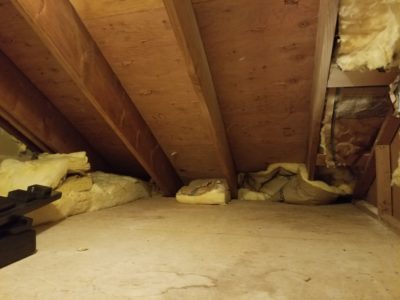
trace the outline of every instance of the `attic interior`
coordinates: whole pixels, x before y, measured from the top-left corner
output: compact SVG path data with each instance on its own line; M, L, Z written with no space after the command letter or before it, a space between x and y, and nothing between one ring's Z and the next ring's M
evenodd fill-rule
M400 299L400 293L400 154L400 70L400 0L246 0L0 0L0 299L227 299ZM26 198L32 185L53 189L50 199ZM16 232L9 227L23 219L30 230ZM17 258L29 246L33 255Z

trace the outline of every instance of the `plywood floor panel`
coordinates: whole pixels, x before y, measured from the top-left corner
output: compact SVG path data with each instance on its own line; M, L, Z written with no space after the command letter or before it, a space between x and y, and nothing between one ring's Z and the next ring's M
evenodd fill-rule
M303 300L339 299L344 300L391 300L400 298L400 238L379 222L350 204L311 207L277 203L236 201L224 206L183 205L170 198L140 199L127 205L72 217L55 225L38 228L38 252L30 257L0 270L0 299L83 299L87 300L130 299L165 300L169 299L252 300L262 299Z

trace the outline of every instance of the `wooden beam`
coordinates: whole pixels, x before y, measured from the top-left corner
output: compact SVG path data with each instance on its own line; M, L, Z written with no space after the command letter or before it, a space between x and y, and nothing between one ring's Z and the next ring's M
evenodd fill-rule
M87 152L93 166L98 169L102 169L106 168L106 163L92 148L84 139L81 135L57 109L52 104L0 50L0 118L3 119L14 129L43 151L68 153L83 150Z
M359 72L361 71L354 71L348 72L340 70L340 69L336 64L332 64L330 68L330 72L328 82L328 88L349 87L375 86L387 86L392 83L399 74L399 69L392 69L387 72L371 71Z
M375 178L376 174L375 153L375 149L377 145L389 145L392 141L394 137L400 126L400 119L393 116L391 111L382 124L377 137L373 146L371 149L370 156L367 161L361 177L357 182L354 192L354 199L361 199L366 196L367 193Z
M177 39L184 56L189 76L192 82L194 89L201 100L201 106L204 117L208 124L211 137L215 146L217 154L223 174L229 185L232 194L235 198L237 191L237 181L234 163L230 149L225 128L221 114L215 89L209 66L191 0L163 0Z
M338 12L339 0L320 0L319 7L318 23L314 68L313 81L311 97L311 113L309 134L307 158L306 163L310 179L314 179L315 174L316 158L319 149L320 139L320 131L323 114L327 86L333 48Z
M357 160L353 166L362 168L365 167L366 164L370 157L370 154L368 153L364 153L366 154L361 155L359 159ZM322 167L326 167L326 155L324 154L319 153L318 155L317 153L316 166Z
M108 124L134 157L139 161L144 168L159 186L165 195L173 195L180 186L181 182L171 164L145 122L117 78L77 14L68 0L43 0L39 1L23 0L11 0L14 5L35 31L44 44L81 90L86 97Z
M392 215L393 213L392 199L391 180L391 172L390 149L390 145L378 145L375 147L376 167L377 193L377 206L379 215Z

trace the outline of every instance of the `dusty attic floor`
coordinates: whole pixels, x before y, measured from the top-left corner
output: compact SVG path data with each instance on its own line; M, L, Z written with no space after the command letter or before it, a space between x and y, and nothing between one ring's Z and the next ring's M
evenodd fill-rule
M38 252L29 258L0 270L0 299L220 299L352 299L400 299L400 239L388 229L350 204L318 207L312 207L236 201L227 206L195 206L179 204L172 199L141 199L128 205L70 218L52 227L42 227L38 236Z

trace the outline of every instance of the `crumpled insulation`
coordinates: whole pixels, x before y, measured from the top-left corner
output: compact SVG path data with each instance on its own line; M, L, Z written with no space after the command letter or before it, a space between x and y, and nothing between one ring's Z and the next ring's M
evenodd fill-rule
M328 204L334 202L338 197L352 194L353 189L353 185L344 181L336 182L337 186L333 186L321 181L312 181L308 180L308 174L304 164L286 163L276 163L268 166L267 170L254 173L240 174L239 179L239 183L241 187L239 190L239 199L244 200L262 200L277 201L295 204L313 205L322 204Z
M340 43L338 52L337 63L341 69L346 71L359 70L372 70L382 68L387 69L394 66L398 66L400 61L400 0L341 0L339 11L339 38Z
M390 111L391 105L387 95L387 90L380 88L347 88L332 96L328 96L325 111L321 132L321 143L322 153L325 154L326 166L330 167L345 166L353 166L363 154L369 151L374 141L382 123L385 117Z
M26 189L29 185L38 184L48 186L62 192L62 197L46 206L32 212L28 216L33 218L34 225L42 224L61 220L69 216L110 207L126 203L141 198L150 197L150 190L148 184L140 180L129 177L99 172L89 173L90 165L85 152L79 152L68 154L46 154L40 155L38 159L24 162L12 159L6 159L0 163L0 196L7 196L8 192L17 189Z
M394 109L394 115L398 115L396 116L400 117L400 76L397 76L397 77L394 81L390 86L390 99L393 105Z
M183 187L178 191L176 195L176 199L178 202L190 204L227 204L230 200L230 193L229 188L225 180L221 179L198 179L190 182L189 185Z

